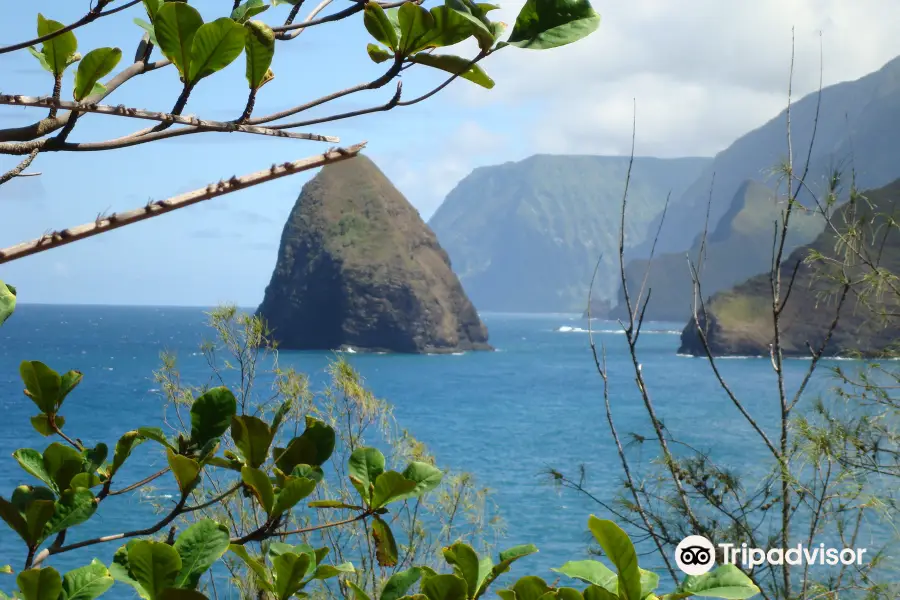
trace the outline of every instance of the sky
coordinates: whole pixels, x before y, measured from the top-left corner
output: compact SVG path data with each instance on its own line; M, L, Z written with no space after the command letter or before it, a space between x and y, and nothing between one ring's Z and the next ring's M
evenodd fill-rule
M309 132L339 136L345 145L367 140L367 153L427 220L452 188L475 167L520 160L536 153L626 155L630 150L633 109L636 105L636 153L647 157L711 156L782 111L787 100L793 28L795 43L794 98L816 91L821 63L825 85L860 78L900 54L900 3L895 0L731 0L636 0L609 2L593 2L602 19L599 30L583 41L545 52L507 47L482 63L497 85L490 91L460 79L429 100L410 107L312 127ZM0 279L18 286L19 302L209 306L224 302L253 307L259 303L273 270L284 222L310 172L282 179L1 266ZM125 210L198 188L220 179L321 153L332 144L235 134L204 133L108 152L41 154L31 168L39 177L18 178L0 188L0 248L52 231L94 220L98 214ZM277 111L377 77L384 69L369 60L364 47L371 41L359 17L311 28L292 42L279 42L272 67L277 77L259 93L255 115ZM244 57L200 84L191 97L184 113L215 120L236 119L245 104ZM89 7L89 1L34 0L8 6L0 23L0 46L34 37L37 13L66 24L79 19ZM77 30L81 54L99 46L123 48L122 68L126 67L143 32L131 21L146 15L139 5ZM108 97L106 103L160 111L169 111L180 89L176 71L170 67L135 78ZM0 55L0 85L4 94L49 95L53 81L26 50ZM146 127L149 122L90 114L82 118L69 141L103 141ZM306 114L323 116L385 103L394 87L347 96ZM403 72L404 99L428 90L443 79L438 73L418 66ZM45 109L0 106L0 129L28 124L46 115ZM223 15L224 0L191 0L208 21ZM512 24L523 0L504 1L492 18ZM289 8L282 4L259 16L271 25L282 22ZM19 158L0 155L0 172L13 167ZM334 0L321 14L343 9L349 0ZM64 97L71 97L73 67L64 84ZM457 53L472 57L473 47L462 43Z

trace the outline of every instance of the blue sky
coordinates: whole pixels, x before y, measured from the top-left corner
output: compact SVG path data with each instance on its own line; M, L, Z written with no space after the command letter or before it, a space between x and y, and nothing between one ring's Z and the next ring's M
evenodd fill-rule
M627 151L633 98L638 104L638 153L662 156L714 154L741 134L771 118L784 104L791 25L798 26L798 90L812 91L818 76L818 30L824 30L827 83L858 78L900 53L900 43L890 27L900 19L900 9L887 0L872 1L864 11L832 0L799 0L787 11L777 1L753 3L753 9L724 9L715 1L638 0L616 6L594 3L604 19L599 30L586 42L544 53L509 48L484 63L498 85L489 91L460 80L435 97L415 106L309 128L312 132L340 136L343 144L368 140L368 153L427 219L454 184L476 166L521 159L538 152L622 154ZM283 223L309 173L260 186L0 267L0 278L18 286L21 302L207 305L231 301L249 307L259 302L272 270ZM8 246L59 229L93 220L98 213L120 211L203 186L218 179L322 152L329 144L254 136L206 133L103 153L60 153L40 155L31 170L44 174L0 185L0 246ZM294 41L278 43L273 68L277 78L259 92L255 115L282 109L379 76L384 68L369 61L364 48L369 39L360 17L309 29ZM246 91L243 57L221 73L204 81L192 95L185 112L220 121L237 117L243 107ZM88 3L36 0L7 7L0 25L0 45L33 37L37 12L66 24L80 18ZM134 79L107 98L106 103L169 111L180 87L175 69L170 67ZM121 46L124 56L117 70L127 66L142 32L131 20L144 14L138 6L76 31L82 53L101 46ZM44 96L52 90L52 80L27 51L0 55L2 92ZM97 115L83 116L70 141L102 141L146 127L148 122ZM382 104L394 91L390 88L353 95L306 114L317 116ZM404 72L404 98L410 98L442 81L439 73L419 68ZM0 128L20 126L43 117L45 109L0 107ZM223 16L224 0L192 0L207 20ZM279 5L260 16L271 24L282 22L289 7ZM502 21L512 22L522 1L503 3ZM771 42L759 49L760 27L769 27ZM0 156L0 171L13 167L17 157ZM70 68L63 95L70 98L74 68ZM345 7L347 0L336 0L323 14ZM871 34L859 40L860 27Z

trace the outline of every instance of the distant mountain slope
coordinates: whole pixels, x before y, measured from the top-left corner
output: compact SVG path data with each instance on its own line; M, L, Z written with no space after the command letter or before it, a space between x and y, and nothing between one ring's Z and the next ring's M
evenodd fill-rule
M616 291L617 253L621 201L629 157L538 155L522 161L478 168L461 181L448 195L429 223L451 259L452 265L470 298L479 310L531 312L583 311L586 307L588 284L598 256L604 255L594 294L599 299L614 299ZM626 226L626 241L628 248L640 243L646 235L647 223L661 211L669 191L677 199L710 160L705 158L660 159L636 157L633 166Z
M827 189L826 180L834 169L842 171L845 183L855 174L858 189L872 189L886 185L900 175L900 86L900 57L891 61L879 70L855 81L837 84L823 89L814 145L807 182L817 194ZM710 230L714 230L729 210L736 191L747 179L774 185L778 177L775 172L786 156L786 110L761 127L741 137L718 155L678 201L678 210L667 213L657 248L658 255L673 253L683 258L685 251L694 245L704 222L708 203L710 210ZM802 172L815 121L817 94L813 93L794 103L791 108L792 138L795 168ZM769 258L753 254L753 261L740 266L756 273L766 270ZM628 265L629 287L638 286L644 272L636 265ZM649 282L660 296L669 292L665 281L651 275ZM657 312L661 307L651 302L647 317L662 318ZM639 256L647 256L649 241L636 251ZM765 239L756 240L760 244L771 243L771 229ZM808 195L800 195L801 202L809 202ZM656 220L649 225L652 231L659 225ZM711 293L721 288L713 286L706 289ZM796 240L801 243L811 242L811 238ZM709 272L710 284L715 276ZM711 200L710 187L714 177Z
M728 212L707 238L706 257L700 272L703 293L728 288L759 272L771 259L774 223L781 221L782 202L777 202L771 190L764 185L748 180L739 187ZM687 256L697 265L701 241L697 239L688 252L670 253L655 257L651 264L647 287L652 286L651 296L645 318L649 320L672 321L684 321L691 313L694 288ZM824 220L819 214L797 211L791 217L787 246L792 249L813 239L824 228ZM646 259L631 260L626 266L630 294L633 302L640 288L648 263ZM612 318L627 319L623 293L620 286L617 306L611 311Z
M792 276L794 266L800 262L789 299L781 314L783 350L786 355L809 356L808 344L819 349L834 320L840 286L835 262L803 263L811 254L836 259L837 266L851 260L857 264L848 269L852 280L860 280L871 271L851 251L844 257L847 248L838 243L838 236L830 228L818 236L812 244L798 248L782 263L781 276L785 286ZM732 288L715 293L706 304L708 319L701 319L713 355L752 355L767 356L774 336L769 273L764 273L750 278ZM895 346L900 339L900 322L896 316L900 310L900 298L890 286L875 294L862 293L864 287L857 285L842 306L840 319L825 351L826 355L862 354L875 355ZM858 204L853 220L863 255L872 258L880 256L879 268L896 277L900 274L900 233L896 225L900 215L900 179L888 186L864 194L867 200ZM690 321L684 328L680 352L706 356L694 322ZM835 226L846 233L849 205L844 205L835 216Z

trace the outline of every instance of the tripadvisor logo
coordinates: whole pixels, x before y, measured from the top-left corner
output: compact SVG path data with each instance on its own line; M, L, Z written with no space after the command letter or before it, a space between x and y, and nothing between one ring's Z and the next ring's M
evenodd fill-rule
M718 547L724 560L724 564L739 564L749 569L766 564L773 565L825 565L834 566L839 564L848 565L861 565L867 548L826 548L824 544L809 549L801 544L787 549L777 548L765 549L748 547L746 543L738 545L731 543L718 543ZM710 571L715 565L716 546L704 536L691 535L683 539L675 549L675 561L680 570L689 575L701 575Z
M675 552L675 561L680 570L689 575L701 575L711 570L715 564L715 548L711 541L702 536L694 535L685 538L677 545Z

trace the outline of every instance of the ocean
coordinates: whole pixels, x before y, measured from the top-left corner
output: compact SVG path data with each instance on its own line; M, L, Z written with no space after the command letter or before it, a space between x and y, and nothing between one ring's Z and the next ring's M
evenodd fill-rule
M583 496L554 487L546 473L551 467L573 475L584 464L587 488L604 501L613 499L621 480L620 464L603 409L603 388L589 349L586 321L577 315L527 315L485 314L495 351L450 355L399 355L343 354L377 396L392 402L398 422L426 444L441 463L469 471L490 488L508 526L501 547L534 542L541 552L517 564L517 572L556 578L549 569L588 556L587 515L610 516L602 507ZM175 352L184 380L201 385L210 373L198 346L211 335L203 308L25 305L0 330L0 456L0 493L7 498L15 486L30 480L9 455L18 447L44 448L48 441L34 432L27 421L37 410L23 394L17 367L22 360L41 360L60 372L76 368L84 373L84 381L65 402L66 430L88 443L105 442L112 448L121 433L140 426L163 426L162 404L151 373L160 366L160 351ZM707 449L723 464L749 474L760 473L767 454L719 387L706 360L677 356L681 323L647 323L639 344L642 370L658 412L667 427L696 448ZM629 356L618 323L594 322L595 339L605 347L610 374L611 401L620 434L653 435L635 385ZM774 431L778 412L772 368L768 359L730 359L720 361L721 370L762 426ZM94 536L134 527L136 515L151 515L149 505L138 496L121 496L104 503L91 522ZM333 352L281 352L279 363L309 374L313 385L320 385ZM9 529L0 529L0 562L20 569L25 556L21 541ZM94 554L108 561L119 542L53 558L51 564L62 570L83 564ZM128 473L149 474L165 464L162 453L137 453ZM795 389L809 362L797 359L787 363L789 389ZM825 391L832 382L824 367L812 382L806 397ZM635 460L650 461L655 453L630 445L628 452ZM113 589L127 597L132 590L118 583Z

